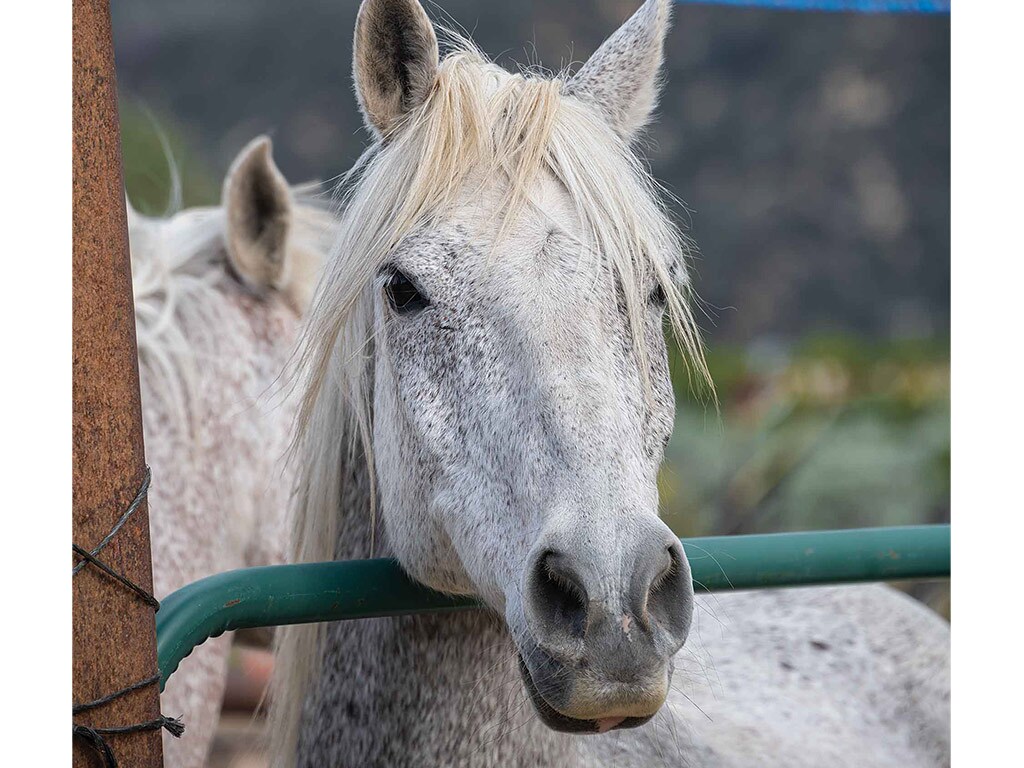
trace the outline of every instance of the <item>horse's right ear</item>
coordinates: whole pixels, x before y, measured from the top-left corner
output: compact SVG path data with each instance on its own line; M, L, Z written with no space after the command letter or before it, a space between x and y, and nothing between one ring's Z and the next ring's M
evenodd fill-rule
M355 27L353 72L357 97L367 126L380 135L387 135L405 115L425 101L436 79L439 57L437 37L431 22L418 0L362 0Z
M250 288L260 293L279 288L286 277L288 237L292 222L292 195L287 182L272 160L270 138L261 135L249 143L234 160L224 180L221 202L226 216L224 239L228 256L234 270Z
M584 97L597 106L620 136L630 141L649 119L657 101L660 73L664 56L664 42L668 30L672 4L672 0L646 0L642 6L610 37L596 51L567 85L567 93Z

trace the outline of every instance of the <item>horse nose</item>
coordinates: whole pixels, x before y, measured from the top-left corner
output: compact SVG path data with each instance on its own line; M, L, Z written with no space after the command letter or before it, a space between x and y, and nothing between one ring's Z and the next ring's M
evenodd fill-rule
M531 553L525 578L524 607L536 643L547 653L564 662L585 660L605 667L612 677L629 676L629 669L662 663L682 645L688 633L692 608L692 589L689 567L679 541L660 521L641 533L627 538L620 533L598 546L571 543L575 537L557 533L545 535Z

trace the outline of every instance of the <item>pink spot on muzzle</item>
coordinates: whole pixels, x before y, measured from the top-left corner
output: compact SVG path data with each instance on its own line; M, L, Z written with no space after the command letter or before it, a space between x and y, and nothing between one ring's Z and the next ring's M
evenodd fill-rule
M623 722L627 718L623 717L608 717L596 720L598 733L604 733L612 729Z

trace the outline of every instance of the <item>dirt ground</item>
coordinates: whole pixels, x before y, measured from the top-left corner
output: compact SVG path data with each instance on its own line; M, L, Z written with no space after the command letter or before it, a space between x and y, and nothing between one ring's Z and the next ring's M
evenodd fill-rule
M261 717L254 718L248 714L228 712L222 714L208 764L208 768L269 768L269 763L265 755L266 739L264 726L266 721Z

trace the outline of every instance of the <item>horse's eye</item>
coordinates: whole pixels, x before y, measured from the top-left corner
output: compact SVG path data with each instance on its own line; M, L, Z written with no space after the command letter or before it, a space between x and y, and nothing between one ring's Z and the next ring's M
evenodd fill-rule
M420 311L428 306L429 302L412 281L402 271L396 270L389 275L385 288L388 299L394 311L399 314L408 314Z
M667 296L661 283L659 282L650 294L649 301L653 306L660 307L664 307L667 303Z

